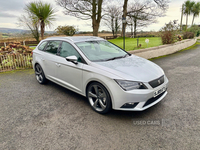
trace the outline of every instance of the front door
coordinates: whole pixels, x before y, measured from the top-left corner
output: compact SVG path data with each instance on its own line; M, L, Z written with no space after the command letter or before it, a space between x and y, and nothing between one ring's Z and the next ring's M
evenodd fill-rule
M57 74L60 84L61 84L69 89L79 93L83 93L82 88L82 70L84 63L82 63L82 59L80 55L72 45L67 42L62 42L59 54L58 59L56 59L57 65ZM67 58L69 56L76 56L78 59L78 64L74 64L73 62L70 62L66 60L66 56Z

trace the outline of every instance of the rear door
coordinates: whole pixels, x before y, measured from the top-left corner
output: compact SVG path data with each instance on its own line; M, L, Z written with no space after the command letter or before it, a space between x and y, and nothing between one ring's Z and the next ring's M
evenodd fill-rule
M43 67L45 74L46 77L52 80L57 80L57 72L56 74L57 68L56 57L58 53L57 52L61 43L61 41L55 41L51 40L53 41L49 41L46 46L44 50L44 53L42 58L41 58L43 62Z

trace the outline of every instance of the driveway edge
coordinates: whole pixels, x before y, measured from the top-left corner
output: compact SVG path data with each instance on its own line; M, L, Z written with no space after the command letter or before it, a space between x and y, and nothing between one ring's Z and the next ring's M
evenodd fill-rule
M162 56L171 54L184 49L189 47L195 44L197 40L196 38L194 39L189 39L177 42L173 44L169 44L163 45L156 47L155 47L144 49L129 51L129 53L142 57L148 59L154 58Z

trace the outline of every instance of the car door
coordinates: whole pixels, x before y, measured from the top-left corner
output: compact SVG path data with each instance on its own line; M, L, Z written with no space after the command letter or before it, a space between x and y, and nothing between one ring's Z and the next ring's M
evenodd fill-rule
M56 61L57 51L61 43L61 41L55 41L51 40L53 41L49 41L46 46L44 50L44 53L42 59L43 63L43 67L45 74L46 77L51 80L57 80L57 68L56 64L57 65Z
M76 92L81 94L83 92L82 89L82 69L84 64L82 60L83 60L80 55L77 51L70 43L66 42L62 42L61 47L59 53L59 59L56 59L57 65L57 72L60 84L61 84L66 87ZM78 59L78 63L76 64L72 62L67 61L65 58L69 56L76 56Z

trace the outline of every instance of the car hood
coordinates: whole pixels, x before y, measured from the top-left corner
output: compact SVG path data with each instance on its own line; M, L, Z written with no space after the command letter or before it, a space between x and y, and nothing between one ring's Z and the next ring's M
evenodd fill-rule
M164 75L164 73L162 69L159 66L152 62L143 58L133 55L130 56L125 58L122 58L109 61L101 62L95 62L95 67L97 67L103 70L111 73L126 80L140 81L144 82L148 82L155 79L160 77L160 76Z

